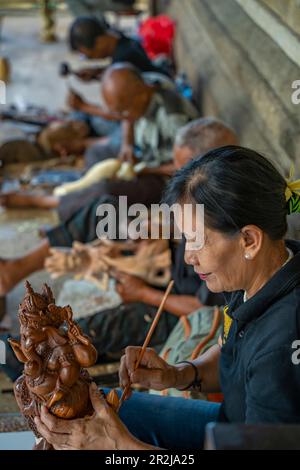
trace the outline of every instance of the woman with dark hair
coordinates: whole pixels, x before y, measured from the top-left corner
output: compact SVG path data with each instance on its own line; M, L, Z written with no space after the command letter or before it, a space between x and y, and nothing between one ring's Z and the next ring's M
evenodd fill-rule
M119 418L99 395L95 387L91 387L91 396L95 410L94 417L88 421L63 422L52 417L43 409L37 424L39 431L57 448L141 449L166 448L198 448L202 446L206 423L213 421L237 423L300 423L300 368L297 349L300 329L300 243L284 240L287 227L287 214L300 211L300 180L294 182L286 181L268 160L254 151L236 146L227 146L209 152L204 157L193 160L176 173L170 184L167 194L168 204L204 204L204 227L196 227L204 232L204 245L198 248L192 243L188 243L185 258L213 292L225 292L227 305L224 310L223 334L218 343L197 359L172 366L159 357L154 350L148 349L139 368L134 370L141 347L128 347L121 361L120 384L124 388L128 382L157 390L175 387L181 390L195 389L205 392L223 392L224 404L136 393L122 405ZM192 232L187 229L184 233L188 241L192 242Z

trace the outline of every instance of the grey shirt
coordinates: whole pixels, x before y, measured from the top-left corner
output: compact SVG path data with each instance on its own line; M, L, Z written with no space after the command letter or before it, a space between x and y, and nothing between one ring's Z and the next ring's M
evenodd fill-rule
M134 130L135 140L135 144L138 150L137 156L149 166L158 166L172 160L172 151L176 134L179 128L183 126L190 120L197 118L197 111L190 102L186 100L174 90L168 89L159 89L153 96L151 102L145 115L136 122Z

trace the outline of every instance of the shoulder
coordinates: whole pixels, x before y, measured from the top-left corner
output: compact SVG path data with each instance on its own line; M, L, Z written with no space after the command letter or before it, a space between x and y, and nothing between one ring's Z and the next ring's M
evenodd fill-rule
M268 328L274 328L284 326L284 330L289 331L293 331L300 328L300 285L298 285L285 295L273 303L265 312L261 317L257 319L257 322L264 322L268 323Z
M119 50L123 50L129 52L143 52L145 55L145 52L139 40L132 38L126 36L122 34L118 42L118 48Z
M113 62L126 61L127 57L128 57L137 51L139 45L137 41L133 39L127 37L123 35L122 34L119 40L118 40L116 49L115 50L112 58Z

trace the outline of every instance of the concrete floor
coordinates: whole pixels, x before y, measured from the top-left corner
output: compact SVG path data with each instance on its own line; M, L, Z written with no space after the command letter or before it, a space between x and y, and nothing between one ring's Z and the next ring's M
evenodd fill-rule
M0 257L7 258L11 258L21 256L36 246L40 242L38 234L38 229L44 225L51 225L57 222L57 218L56 213L48 211L26 210L4 210L0 215ZM18 332L18 327L17 316L18 306L24 295L24 284L22 281L9 293L6 300L7 304L7 312L6 316L1 323L2 326L7 326L12 328L12 332ZM39 289L44 282L49 282L53 285L59 286L59 283L54 284L45 271L32 274L28 279L32 284L35 289Z
M11 81L7 88L7 104L16 104L21 108L29 104L44 106L49 110L54 112L64 107L65 97L69 85L77 90L88 100L98 103L100 96L98 83L83 85L77 79L67 80L58 77L58 66L60 62L65 61L69 62L73 68L86 65L78 56L69 52L66 42L67 33L72 17L63 14L57 20L57 29L58 41L50 44L41 43L39 38L41 23L39 16L14 17L4 18L2 26L0 44L0 56L8 56L11 66ZM31 250L39 243L38 228L44 225L52 225L57 223L57 217L56 212L31 210L0 210L0 257L8 258L21 256ZM24 295L24 283L20 282L7 296L7 313L0 325L11 328L11 334L17 333L19 329L17 317L18 306ZM3 389L11 388L11 382L0 372L0 413L5 412L17 411L15 400L12 393L6 394L1 393ZM39 289L44 282L49 282L56 298L63 284L63 280L50 281L48 273L42 271L27 277L35 289Z
M67 89L65 80L58 76L58 64L63 61L69 61L74 67L81 64L79 58L74 54L69 53L66 41L68 28L72 18L65 15L57 18L57 28L58 42L46 44L39 40L41 21L38 15L23 17L5 17L2 25L0 54L9 58L11 66L11 81L7 88L7 104L16 104L21 107L30 104L44 106L53 111L63 107ZM38 234L38 228L42 225L50 225L57 222L56 213L47 211L11 211L3 211L0 215L0 257L21 256L39 243ZM22 283L13 290L7 297L7 315L4 321L4 326L12 324L14 331L16 326L14 321L18 305L24 292ZM29 277L35 288L39 288L41 284L50 279L46 273L38 273ZM83 90L88 89L87 97L96 103L99 96L99 85L83 86Z
M41 20L38 15L22 17L5 17L2 25L0 55L9 58L11 69L11 82L7 88L7 104L17 104L20 108L28 104L32 104L40 106L45 106L51 111L62 109L68 110L64 104L67 91L69 86L79 91L89 100L95 102L99 101L99 84L95 83L87 85L80 82L74 78L66 79L59 77L58 70L60 62L67 62L74 68L86 65L86 61L81 60L80 55L69 52L67 42L68 28L72 21L71 17L65 14L57 17L57 33L58 41L53 43L44 43L40 41ZM95 60L95 64L100 62Z
M67 44L68 30L73 18L64 12L56 17L56 32L58 41L53 43L44 43L40 41L41 19L37 14L23 17L5 17L2 23L0 45L0 56L8 56L11 67L11 81L7 87L7 105L14 104L20 107L30 104L44 106L49 110L54 112L61 109L68 110L64 104L69 85L77 90L88 100L95 103L100 103L100 90L99 83L84 84L75 78L67 79L59 77L58 72L59 64L64 61L68 62L73 68L99 63L99 61L82 61L79 55L70 52ZM0 257L21 256L39 243L37 232L40 225L51 225L57 221L55 213L51 213L47 211L4 211L0 216ZM23 293L23 282L9 294L7 299L8 309L8 315L5 319L4 325L11 325L11 319L15 317L16 311ZM35 287L39 287L44 281L49 280L47 274L39 273L29 277ZM129 29L135 24L132 19L122 19L122 28ZM13 321L13 331L15 326Z

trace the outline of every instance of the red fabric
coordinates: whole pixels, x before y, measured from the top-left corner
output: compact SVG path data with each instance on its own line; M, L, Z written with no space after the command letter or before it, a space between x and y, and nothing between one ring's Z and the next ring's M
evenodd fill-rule
M138 33L142 39L143 46L147 53L150 58L153 59L162 54L169 56L173 55L172 54L176 26L174 21L169 17L165 15L161 15L154 17L150 17L148 18L140 24Z
M224 397L222 393L211 393L207 394L207 400L212 402L221 403L223 402Z

